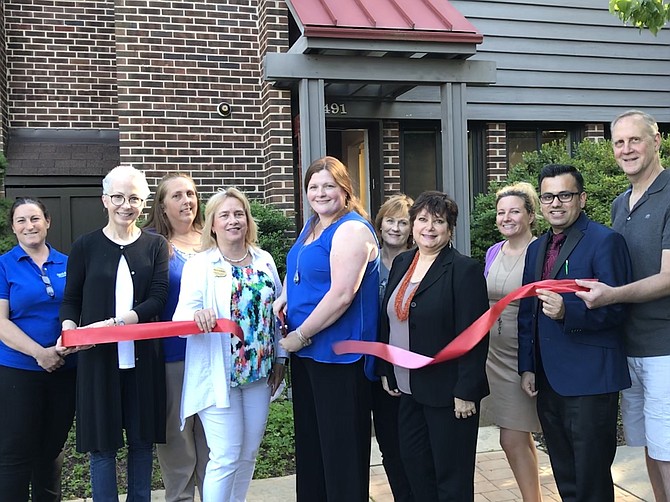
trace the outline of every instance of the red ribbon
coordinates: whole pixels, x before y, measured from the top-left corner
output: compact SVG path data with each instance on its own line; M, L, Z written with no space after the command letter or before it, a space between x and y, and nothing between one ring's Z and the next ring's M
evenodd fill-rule
M511 292L500 300L433 357L418 354L395 346L379 342L354 341L350 340L333 343L333 351L338 355L353 353L375 356L398 366L410 369L415 369L457 358L468 352L480 342L486 335L507 306L513 301L518 299L537 296L537 289L545 289L557 293L573 293L579 291L587 291L587 288L579 287L572 278L562 280L543 280L525 285Z
M86 345L93 345L112 342L163 338L183 335L202 334L195 321L178 321L174 322L156 322L107 327L83 328L62 331L62 346L67 347ZM243 341L244 337L242 328L230 319L217 319L213 332L229 332Z

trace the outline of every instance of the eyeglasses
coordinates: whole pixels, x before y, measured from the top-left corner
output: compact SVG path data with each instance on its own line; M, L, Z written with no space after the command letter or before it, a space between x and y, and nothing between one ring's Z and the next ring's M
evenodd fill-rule
M136 196L130 196L127 198L121 194L104 194L109 197L113 205L118 207L123 205L127 200L130 206L134 208L140 207L144 201L144 200Z
M50 298L54 298L55 296L55 292L52 284L49 277L46 275L41 275L42 282L45 284L46 290L47 293Z
M572 192L562 191L557 194L549 193L542 193L539 197L541 203L547 205L552 204L556 198L562 203L566 203L571 201L575 195L578 195L582 192Z

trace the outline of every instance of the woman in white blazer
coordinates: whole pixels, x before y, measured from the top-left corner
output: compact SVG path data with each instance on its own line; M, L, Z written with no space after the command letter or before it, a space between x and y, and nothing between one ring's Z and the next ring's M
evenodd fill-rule
M272 310L272 304L281 292L281 284L274 261L270 254L257 248L257 227L251 215L248 199L234 187L213 195L206 205L201 251L184 265L179 301L172 320L194 320L203 333L189 336L187 342L181 412L182 423L187 417L197 414L203 423L210 452L203 488L203 502L244 501L253 474L257 452L263 437L271 396L283 380L286 355L278 345L279 327ZM217 317L231 319L240 325L244 334L244 341L228 333L212 332Z

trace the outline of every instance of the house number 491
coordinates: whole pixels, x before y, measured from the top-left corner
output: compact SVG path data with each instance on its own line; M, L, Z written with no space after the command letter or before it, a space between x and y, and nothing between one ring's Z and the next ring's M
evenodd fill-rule
M344 103L330 103L324 105L324 113L327 115L331 114L334 115L346 115L347 113L346 108Z

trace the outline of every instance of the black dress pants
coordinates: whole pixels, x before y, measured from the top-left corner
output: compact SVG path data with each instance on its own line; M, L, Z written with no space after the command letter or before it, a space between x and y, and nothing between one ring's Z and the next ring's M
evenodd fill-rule
M392 396L384 390L380 381L371 383L372 393L372 414L376 438L380 448L383 464L395 502L413 502L411 489L405 471L400 454L398 423L398 413L400 398Z
M616 452L617 411L618 407L618 392L583 396L562 396L556 393L548 382L545 373L540 370L536 376L538 393L537 409L559 494L564 502L614 502L614 491L611 468Z
M61 470L63 459L62 450L74 418L76 370L62 370L51 373L18 369L0 366L0 500L15 501L27 501L32 486L32 502L53 502L61 500Z
M364 375L363 359L351 364L333 364L317 362L311 359L291 355L291 372L295 431L297 502L369 502L369 470L371 431L370 383Z
M453 407L433 407L420 404L410 395L402 394L399 410L399 435L401 455L411 487L414 500L422 502L472 502L474 498L474 479L476 450L479 422L479 413L464 419L456 419Z

